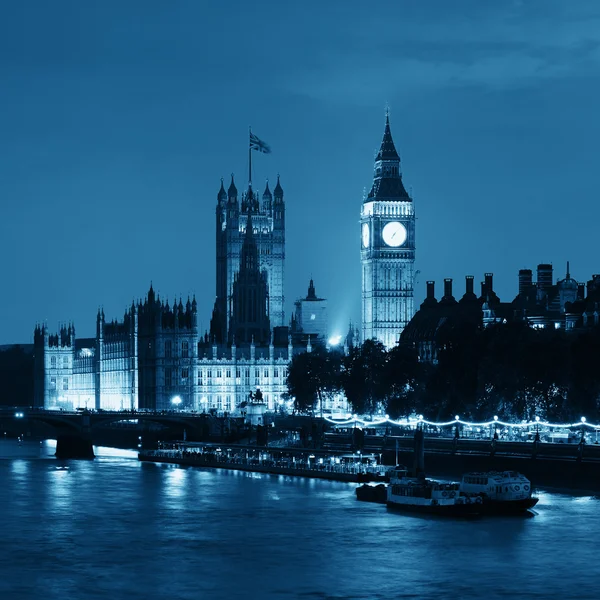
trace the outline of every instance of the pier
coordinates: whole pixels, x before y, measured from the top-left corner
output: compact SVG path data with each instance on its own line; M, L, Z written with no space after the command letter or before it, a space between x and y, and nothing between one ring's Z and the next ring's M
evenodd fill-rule
M240 445L220 445L204 443L170 443L161 445L157 450L140 450L138 457L140 461L165 463L210 468L216 468L321 479L346 482L384 481L388 467L378 464L376 455L345 454L293 448L256 447Z

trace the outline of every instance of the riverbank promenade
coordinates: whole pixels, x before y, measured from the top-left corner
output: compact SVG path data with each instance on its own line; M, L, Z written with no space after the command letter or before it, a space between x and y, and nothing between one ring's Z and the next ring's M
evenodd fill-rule
M321 479L346 482L384 481L388 467L378 464L375 455L362 455L356 454L348 455L290 448L261 448L246 446L223 446L188 443L162 444L157 450L140 450L139 461L157 462L200 467L236 470Z

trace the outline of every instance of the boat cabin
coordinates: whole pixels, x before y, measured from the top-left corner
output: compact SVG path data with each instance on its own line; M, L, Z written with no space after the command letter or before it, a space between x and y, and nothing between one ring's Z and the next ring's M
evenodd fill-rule
M524 499L530 497L532 493L531 483L526 477L519 473L514 471L506 471L502 472L494 472L480 473L478 472L468 473L463 476L460 486L461 493L467 496L474 496L483 495L495 500L515 500Z

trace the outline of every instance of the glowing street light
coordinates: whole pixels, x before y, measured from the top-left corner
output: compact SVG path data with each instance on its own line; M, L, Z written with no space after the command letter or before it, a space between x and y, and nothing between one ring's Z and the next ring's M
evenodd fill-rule
M182 399L180 396L176 395L171 399L171 403L176 406L178 406L182 403Z

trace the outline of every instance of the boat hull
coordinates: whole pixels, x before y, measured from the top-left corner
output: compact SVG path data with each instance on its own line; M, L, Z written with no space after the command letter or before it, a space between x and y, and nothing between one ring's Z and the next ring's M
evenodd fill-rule
M482 511L482 505L473 503L442 505L397 503L390 500L386 502L388 508L394 511L416 513L440 516L455 517L473 517L480 516Z
M484 501L482 505L480 505L482 514L487 515L510 515L527 513L531 509L538 503L539 499L534 497L524 499L508 501L500 501L490 500Z
M382 504L386 504L387 500L387 485L381 484L374 486L365 484L356 488L356 496L359 501L370 502Z

